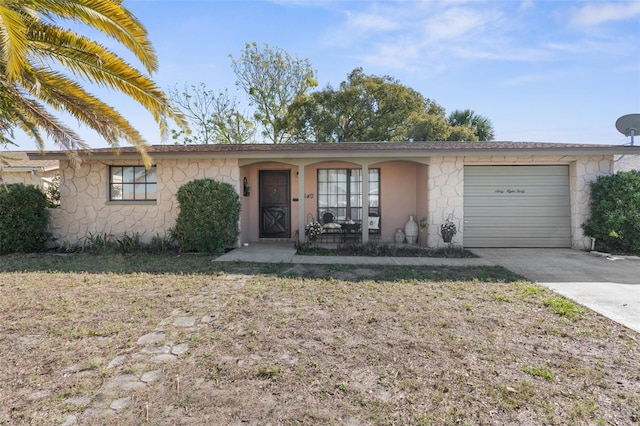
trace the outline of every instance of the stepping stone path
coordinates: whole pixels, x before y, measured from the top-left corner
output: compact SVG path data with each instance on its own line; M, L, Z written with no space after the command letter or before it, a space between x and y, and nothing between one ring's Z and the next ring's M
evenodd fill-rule
M113 358L106 366L107 370L115 372L92 397L84 396L69 397L66 402L78 407L81 411L69 415L61 421L60 426L69 426L81 424L98 424L135 404L135 391L162 382L164 375L160 365L171 362L178 362L189 350L189 343L172 341L186 339L195 334L199 328L211 326L217 320L219 313L210 311L215 308L207 296L243 287L246 279L243 275L228 275L215 278L211 285L203 288L200 295L190 299L193 304L190 316L178 309L174 310L169 317L163 319L154 331L139 337L134 347L127 349L124 353ZM118 371L141 371L146 371L142 374L120 373ZM207 312L201 316L193 315L194 312Z

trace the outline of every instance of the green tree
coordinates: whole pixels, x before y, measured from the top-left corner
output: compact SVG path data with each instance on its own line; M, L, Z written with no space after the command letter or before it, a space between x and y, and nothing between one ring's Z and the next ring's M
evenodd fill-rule
M447 125L442 107L414 90L401 84L391 77L366 75L361 68L357 68L349 74L347 81L342 82L337 91L328 85L325 89L303 96L299 96L290 108L285 124L297 141L326 142L376 141L401 141L413 138L417 140L438 139L448 136Z
M457 132L453 132L449 140L468 140L491 141L496 137L491 122L488 118L476 114L473 110L466 109L464 110L455 110L450 113L448 119L448 123L453 127L466 127L470 129L475 136L475 138L471 139L467 136L469 133L459 128Z
M297 97L303 95L311 88L317 86L316 75L307 59L292 58L285 50L270 47L266 44L260 48L255 42L246 44L240 58L236 59L231 56L233 69L237 78L237 85L247 93L251 104L255 109L254 117L263 127L262 135L268 140L274 143L291 143L291 135L286 132L286 127L280 123L285 119L289 107Z
M226 89L217 94L207 88L203 82L198 85L185 86L181 91L176 87L168 91L169 96L173 103L181 110L188 121L191 129L190 133L184 130L171 130L174 141L187 144L194 143L207 144L211 143L224 144L239 144L244 143L252 139L255 132L253 123L245 118L238 110L238 102L235 97L231 97Z
M338 142L343 139L342 124L343 110L345 101L339 92L328 86L323 90L317 91L312 93L299 96L288 109L287 117L277 124L283 127L282 132L288 132L296 143L319 143Z
M479 140L478 136L473 128L465 126L449 126L449 136L444 140L451 141L477 141Z
M449 139L452 129L446 121L444 108L434 102L430 102L427 110L412 115L408 118L409 126L407 133L407 139L414 141L444 141Z
M145 151L146 143L140 133L116 110L84 89L78 79L126 94L147 109L156 121L164 138L169 134L167 120L171 119L181 127L187 126L181 115L151 79L118 55L96 41L60 26L64 22L81 23L113 39L133 54L149 74L156 71L158 66L157 59L144 27L118 0L87 1L83 0L0 0L0 101L2 108L0 128L5 136L7 128L20 128L35 139L41 149L44 143L41 131L64 149L73 150L88 146L77 133L58 119L50 110L66 112L98 133L110 146L117 147L122 141L136 146L148 162Z

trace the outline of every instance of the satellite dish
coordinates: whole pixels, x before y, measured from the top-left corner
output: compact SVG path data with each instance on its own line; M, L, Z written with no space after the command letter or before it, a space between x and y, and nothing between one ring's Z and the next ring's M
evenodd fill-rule
M631 145L634 145L634 134L640 134L640 114L628 114L618 118L615 125L618 131L626 136L631 136Z

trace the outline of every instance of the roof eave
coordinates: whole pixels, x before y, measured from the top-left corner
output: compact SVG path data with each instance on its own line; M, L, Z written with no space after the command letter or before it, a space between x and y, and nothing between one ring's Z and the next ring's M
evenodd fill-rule
M1 170L5 173L15 173L28 172L37 171L39 172L46 171L45 168L41 167L5 167Z
M152 146L148 154L155 159L192 158L226 158L274 160L323 158L334 159L345 159L345 155L351 158L402 158L418 156L423 157L460 156L475 157L498 156L582 156L628 154L640 154L640 146L613 146L575 147L558 146L554 147L516 147L510 148L498 147L468 148L464 147L440 149L436 148L394 149L372 150L362 146L354 146L348 149L333 150L329 149L289 151L279 150L248 150L175 151L154 151ZM141 160L140 154L135 151L122 151L117 155L110 150L89 152L83 156L83 160ZM30 160L68 160L67 154L63 151L46 151L44 152L28 152Z

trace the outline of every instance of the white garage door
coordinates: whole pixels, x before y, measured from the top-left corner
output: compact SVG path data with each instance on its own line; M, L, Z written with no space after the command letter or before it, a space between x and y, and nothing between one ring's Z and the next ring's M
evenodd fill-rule
M571 247L570 202L568 166L464 166L464 247Z

